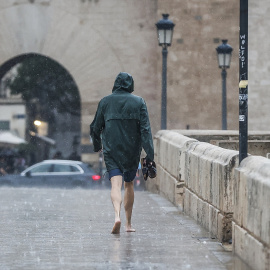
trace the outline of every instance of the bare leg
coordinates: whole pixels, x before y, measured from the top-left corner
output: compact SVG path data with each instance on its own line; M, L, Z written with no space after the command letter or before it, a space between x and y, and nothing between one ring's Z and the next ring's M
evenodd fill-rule
M126 182L124 183L125 191L124 200L124 204L126 216L126 231L129 232L135 232L135 229L132 228L131 223L131 219L133 206L134 200L134 186L133 181L131 182Z
M115 213L115 223L111 233L114 234L119 234L120 232L121 221L120 218L120 214L122 199L121 193L122 181L122 176L118 175L111 178L111 198Z

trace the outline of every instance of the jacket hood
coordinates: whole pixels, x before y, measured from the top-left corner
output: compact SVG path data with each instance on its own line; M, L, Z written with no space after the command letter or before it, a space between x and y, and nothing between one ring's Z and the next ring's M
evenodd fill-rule
M117 76L114 83L114 88L113 86L112 92L119 90L122 90L131 93L134 91L134 81L131 75L127 73L123 72L120 72Z

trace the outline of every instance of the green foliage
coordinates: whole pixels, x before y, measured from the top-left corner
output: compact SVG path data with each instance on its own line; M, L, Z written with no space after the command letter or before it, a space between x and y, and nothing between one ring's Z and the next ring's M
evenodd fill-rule
M77 87L74 81L70 75L61 65L49 58L42 56L35 56L25 59L19 66L17 70L17 76L10 81L8 85L11 90L11 94L21 94L30 110L35 111L43 120L51 122L53 118L53 112L55 108L60 113L67 112L76 115L80 115L80 99Z

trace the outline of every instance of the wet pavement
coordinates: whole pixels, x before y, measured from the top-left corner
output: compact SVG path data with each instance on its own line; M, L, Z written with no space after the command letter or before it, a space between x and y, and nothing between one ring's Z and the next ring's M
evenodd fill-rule
M142 191L135 191L135 203L133 213L133 225L136 229L136 233L128 233L124 231L125 218L123 208L121 213L122 221L121 235L114 235L110 234L113 224L114 216L109 189L100 190L37 188L18 188L0 187L0 209L1 213L0 228L0 270L11 269L107 269L210 269L248 269L242 262L229 251L230 246L225 248L215 240L209 238L209 234L190 218L180 213L170 202L158 195Z

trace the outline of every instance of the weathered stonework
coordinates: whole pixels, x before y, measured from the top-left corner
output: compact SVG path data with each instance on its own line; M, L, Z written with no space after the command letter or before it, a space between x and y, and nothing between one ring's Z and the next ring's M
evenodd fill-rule
M237 170L238 172L235 177L234 194L233 200L235 208L234 213L234 233L235 241L233 242L235 253L244 258L252 268L257 265L256 269L269 269L270 265L270 215L269 208L267 203L270 199L270 185L269 181L270 177L270 160L265 158L256 156L250 156L243 161ZM256 256L247 256L246 250L256 250Z
M108 0L91 1L71 0L37 0L33 1L23 0L0 1L0 37L1 41L0 48L0 65L22 54L35 53L50 57L68 70L74 79L79 89L82 106L81 124L82 136L81 144L89 144L89 125L92 120L99 100L104 96L110 94L115 78L119 72L124 71L132 74L135 81L135 95L141 95L147 102L154 133L159 127L159 103L160 95L158 90L157 71L157 56L155 48L157 48L155 23L157 10L156 1L136 1L118 0L114 1ZM89 159L83 155L83 160Z
M269 270L270 264L270 213L268 203L270 199L270 160L260 156L250 156L243 160L239 166L238 151L229 150L181 135L189 131L158 131L155 137L157 172L157 179L149 179L146 183L147 189L160 194L168 199L184 212L193 218L208 230L211 237L223 242L233 239L233 251L253 269ZM221 139L223 133L223 138L227 139L228 135L234 137L234 132L220 131L215 135L215 131L208 131L205 135L211 142L210 134L217 138ZM203 132L193 132L194 135L203 137ZM268 138L266 132L262 132L261 138ZM255 132L252 136L259 138L259 133Z
M249 130L268 130L270 122L270 109L269 105L270 101L269 91L270 85L269 73L270 71L269 56L268 52L270 48L269 41L268 30L270 26L269 16L270 6L270 2L266 0L250 0L249 3Z
M155 23L162 17L161 13L168 13L176 25L174 31L173 42L168 54L168 129L184 129L188 126L192 129L221 129L221 76L218 68L215 48L220 44L221 40L225 38L234 49L232 58L231 67L228 71L227 84L228 118L228 129L238 129L238 56L239 0L212 0L208 1L188 0L181 1L175 0L168 1L162 0L113 0L82 1L78 0L9 0L0 2L0 65L21 54L36 53L50 57L65 67L71 74L79 88L82 105L82 129L83 145L88 139L89 123L92 119L98 100L110 93L116 74L121 71L131 72L135 80L135 94L143 96L147 103L154 135L160 128L161 67L162 63L161 50L157 42ZM249 128L262 130L269 129L269 96L266 92L270 84L268 78L269 68L267 52L269 42L266 33L269 27L268 14L270 2L265 0L249 0L249 21L250 40L249 49L249 64L250 77L249 81L250 99Z
M173 43L169 49L168 58L168 129L186 129L187 125L191 129L221 129L221 104L222 100L221 89L221 71L218 67L216 52L215 48L221 44L221 39L228 39L228 42L234 49L232 56L231 68L228 71L227 81L228 123L228 129L236 129L238 125L238 52L239 10L239 1L235 0L223 0L201 1L194 0L174 1L158 0L158 18L163 13L170 13L170 17L176 24L174 32ZM161 70L161 57L158 58L158 71ZM158 76L160 82L161 74L159 71Z
M222 242L230 240L232 236L232 230L231 226L233 209L232 201L234 169L236 165L237 161L238 152L221 148L204 142L200 142L194 139L183 136L180 131L159 131L155 137L156 157L158 175L156 179L152 179L146 183L148 189L152 191L157 192L167 198L209 230L212 236L217 238Z

